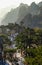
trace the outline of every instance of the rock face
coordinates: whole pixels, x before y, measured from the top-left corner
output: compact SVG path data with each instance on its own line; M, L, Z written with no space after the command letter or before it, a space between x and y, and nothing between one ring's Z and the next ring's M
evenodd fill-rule
M9 12L7 13L5 17L2 21L1 23L5 25L9 23L15 23L18 19L20 21L25 17L23 16L27 15L27 5L21 3L20 6L15 9L13 9Z
M26 4L21 3L20 6L15 9L13 9L9 12L7 13L5 17L2 21L1 23L5 25L7 25L9 23L15 23L15 22L19 24L22 20L23 21L25 26L32 27L37 27L42 28L42 3L41 1L38 5L34 2L29 6Z
M42 2L38 3L38 6L41 7L42 6Z
M38 14L40 15L31 16L33 15L30 14L26 15L26 16L22 21L24 22L24 26L32 28L36 27L39 28L37 27L42 28L42 15Z

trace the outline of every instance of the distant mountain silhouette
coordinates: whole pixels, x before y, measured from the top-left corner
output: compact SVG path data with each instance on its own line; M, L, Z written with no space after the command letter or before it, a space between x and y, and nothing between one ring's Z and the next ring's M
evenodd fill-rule
M22 3L21 2L20 6L15 9L13 9L9 12L7 13L5 17L2 21L2 24L6 24L5 25L12 22L13 23L17 21L19 18L19 20L24 18L25 15L27 15L27 9L28 5L26 5Z
M32 6L29 6L28 11L29 9L29 13L31 13L33 15L38 15L40 12L39 6L34 2L30 5Z
M5 25L7 25L9 23L15 23L15 22L19 24L22 20L23 21L25 26L32 27L38 27L42 28L42 2L41 2L37 4L34 2L33 3L32 2L30 6L29 6L26 4L21 3L20 6L15 9L13 9L9 12L7 13L5 17L2 21L1 23Z
M41 7L42 6L42 2L38 3L38 6Z
M37 27L41 28L42 28L42 15L41 14L32 16L33 15L30 14L26 15L24 19L22 21L24 24L24 26L32 28L36 27L39 28Z

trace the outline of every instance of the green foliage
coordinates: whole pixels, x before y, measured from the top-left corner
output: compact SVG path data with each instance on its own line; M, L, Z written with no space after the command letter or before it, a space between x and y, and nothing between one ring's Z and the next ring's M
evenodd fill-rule
M38 45L38 48L32 49L34 48L31 48L27 49L28 53L27 51L28 55L26 58L25 56L25 59L26 65L42 65L42 46L39 47Z
M28 46L29 45L30 46L32 44L39 44L37 45L42 44L42 30L36 30L35 32L35 29L24 28L26 29L22 32L20 33L19 34L16 38L17 45L18 44L22 43L21 44L21 45Z
M12 52L10 53L15 52L16 52L16 49L5 49L4 52L7 53L7 52L9 53Z
M11 44L11 41L9 40L7 35L3 34L0 35L3 39L3 43L6 44Z

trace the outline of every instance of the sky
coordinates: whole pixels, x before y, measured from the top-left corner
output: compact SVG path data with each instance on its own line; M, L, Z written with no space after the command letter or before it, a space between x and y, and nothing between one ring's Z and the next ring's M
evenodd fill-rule
M21 3L29 4L30 6L31 2L36 2L37 3L41 1L42 1L42 0L0 0L0 9L3 8L13 5L15 6L13 7L16 7Z
M0 21L1 21L4 16L7 12L11 10L11 8L15 8L19 6L20 3L28 4L29 5L33 2L34 2L38 3L42 1L42 0L0 0ZM2 23L0 23L0 24L1 24Z

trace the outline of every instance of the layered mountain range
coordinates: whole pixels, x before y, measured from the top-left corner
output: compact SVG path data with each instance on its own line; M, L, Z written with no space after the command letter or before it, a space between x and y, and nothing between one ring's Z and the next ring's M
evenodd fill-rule
M1 22L2 24L7 25L9 23L15 23L15 22L19 24L21 23L19 22L23 22L24 24L24 26L29 27L33 27L31 28L36 27L42 28L42 2L41 2L37 4L34 2L33 1L29 7L27 4L20 3L22 4L18 5L20 6L15 9L11 9L11 11L6 14L4 18Z

